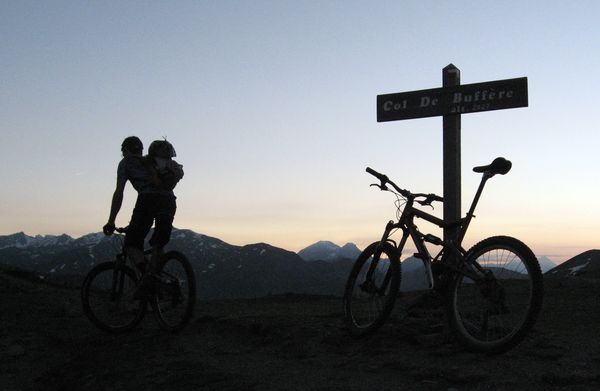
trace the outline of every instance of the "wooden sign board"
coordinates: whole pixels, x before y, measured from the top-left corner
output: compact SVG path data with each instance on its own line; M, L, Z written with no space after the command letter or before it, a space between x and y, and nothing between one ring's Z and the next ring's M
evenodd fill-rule
M380 122L429 117L453 114L461 114L522 107L528 107L528 100L527 77L471 84L453 86L416 91L381 95L377 95L377 121Z

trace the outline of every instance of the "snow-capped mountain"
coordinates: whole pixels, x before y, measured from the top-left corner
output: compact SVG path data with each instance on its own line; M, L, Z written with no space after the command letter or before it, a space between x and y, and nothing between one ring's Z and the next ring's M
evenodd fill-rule
M70 244L74 239L65 234L56 236L57 235L45 235L29 236L22 232L21 232L5 236L0 236L0 249L15 247L19 248L32 247L44 247L66 245Z
M568 260L545 273L545 276L552 278L568 278L582 276L580 277L600 278L600 250L595 249L587 251Z
M538 260L542 273L545 273L550 270L556 267L557 266L551 259L546 256L540 256L542 257L538 257Z
M298 254L304 261L315 261L320 260L329 262L341 259L350 259L355 260L361 252L354 243L348 243L341 247L329 241L319 241L299 251Z

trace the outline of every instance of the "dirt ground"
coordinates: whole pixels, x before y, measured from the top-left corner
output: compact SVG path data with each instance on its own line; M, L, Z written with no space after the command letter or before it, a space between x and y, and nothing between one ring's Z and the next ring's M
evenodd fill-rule
M467 352L455 343L432 313L402 321L390 321L372 337L358 340L350 338L343 326L341 299L289 296L251 300L198 302L194 319L183 332L173 335L160 330L151 313L147 315L139 328L129 334L113 336L96 329L82 314L78 290L53 287L20 279L0 273L0 390L15 390L279 390L596 390L600 389L600 339L598 333L600 322L600 286L597 280L547 281L543 313L531 335L518 347L502 355L489 356Z

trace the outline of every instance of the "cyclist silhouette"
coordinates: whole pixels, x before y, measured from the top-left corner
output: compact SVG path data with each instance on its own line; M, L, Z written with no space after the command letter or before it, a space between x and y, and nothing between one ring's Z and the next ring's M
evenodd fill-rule
M149 155L142 156L143 144L139 138L135 136L125 138L121 146L123 158L119 163L117 171L117 183L112 199L109 219L102 231L107 235L111 235L115 229L115 219L121 208L123 199L123 193L126 184L129 180L138 194L125 239L125 250L127 255L141 271L147 271L144 258L144 241L154 222L155 230L149 242L152 247L152 252L149 273L145 273L144 277L153 274L157 265L157 260L163 248L169 241L172 230L172 225L176 210L176 198L171 187L163 185L152 162L158 156L175 156L175 151L172 145L165 140L154 141L149 148Z

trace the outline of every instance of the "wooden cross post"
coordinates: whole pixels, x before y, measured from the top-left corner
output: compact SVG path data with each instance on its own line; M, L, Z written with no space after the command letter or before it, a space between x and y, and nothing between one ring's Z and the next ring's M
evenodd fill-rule
M460 84L460 70L451 63L443 69L442 88L387 94L377 96L377 121L381 122L438 116L443 116L443 190L444 204L443 219L445 223L455 222L461 218L461 114L521 107L528 107L528 90L526 77L463 85ZM459 226L444 228L444 240L458 240Z
M461 218L461 113L443 115L443 195L444 199L443 220L446 222L456 221ZM443 69L443 87L452 87L460 85L460 70L451 64ZM459 226L444 227L444 240L451 240L456 242L458 239Z

